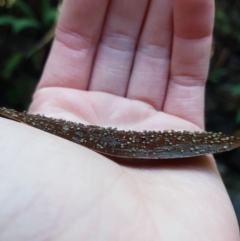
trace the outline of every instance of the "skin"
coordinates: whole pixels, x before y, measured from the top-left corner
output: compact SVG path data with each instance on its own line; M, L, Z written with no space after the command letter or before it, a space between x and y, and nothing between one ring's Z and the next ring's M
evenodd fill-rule
M123 163L114 161L73 143L24 125L1 118L0 123L0 149L1 153L0 164L0 240L8 241L13 240L52 240L106 240L186 240L239 241L239 230L234 212L212 156L175 160ZM107 0L65 0L62 5L52 50L30 107L30 112L37 113L84 123L138 130L186 129L192 131L205 128L203 112L205 83L208 71L213 25L214 2L210 0L133 0L129 1L115 0L109 4Z

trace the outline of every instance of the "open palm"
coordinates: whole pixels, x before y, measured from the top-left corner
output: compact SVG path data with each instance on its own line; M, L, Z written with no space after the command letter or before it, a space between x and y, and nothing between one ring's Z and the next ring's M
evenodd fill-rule
M62 6L53 47L30 108L32 112L88 124L117 127L121 129L146 130L179 129L195 130L204 128L203 106L204 102L204 87L208 69L212 35L214 4L212 0L128 0L101 1L91 0L65 0ZM0 219L0 223L5 229L0 236L0 240L35 240L198 240L239 240L238 228L232 207L215 165L213 157L208 156L178 160L153 162L150 160L144 163L136 161L132 166L121 165L85 148L27 126L2 120L8 129L9 142L1 144L7 160L15 160L15 165L2 161L10 171L5 174L5 182L9 183L9 196L13 195L14 190L18 190L24 199L16 198L10 203ZM17 137L13 140L9 138L13 135ZM4 226L5 219L10 221Z

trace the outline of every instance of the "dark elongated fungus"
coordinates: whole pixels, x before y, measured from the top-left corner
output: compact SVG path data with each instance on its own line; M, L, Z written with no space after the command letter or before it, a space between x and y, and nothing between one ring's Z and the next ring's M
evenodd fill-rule
M235 148L240 147L240 137L228 136L221 133L203 132L176 131L172 130L156 131L144 131L140 132L136 131L125 131L110 127L106 128L92 125L85 125L59 119L50 118L40 115L29 114L25 112L21 113L14 110L4 108L0 108L0 115L4 116L50 133L79 144L99 153L110 156L115 156L125 158L154 159L162 159L181 158L197 156L214 153L218 153L228 151Z

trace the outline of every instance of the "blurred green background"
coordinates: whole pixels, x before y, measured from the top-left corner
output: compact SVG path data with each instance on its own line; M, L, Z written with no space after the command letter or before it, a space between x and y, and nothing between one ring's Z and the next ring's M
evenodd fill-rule
M57 16L60 5L60 1L56 0L41 0L37 1L29 0L0 0L0 105L21 111L27 109L30 102L32 94L39 79L51 46ZM206 91L206 129L216 132L219 131L228 134L240 135L240 0L217 0L216 3L214 38L212 49L212 56L208 81ZM219 169L235 209L240 224L240 147L239 149L216 156Z

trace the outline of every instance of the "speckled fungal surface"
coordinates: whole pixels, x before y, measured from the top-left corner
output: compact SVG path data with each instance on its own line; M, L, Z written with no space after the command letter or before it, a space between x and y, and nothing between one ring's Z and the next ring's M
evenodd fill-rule
M181 158L197 156L213 153L218 153L231 150L240 146L240 137L228 136L221 133L203 132L175 131L173 130L155 131L144 131L140 132L131 130L125 131L110 127L106 128L92 125L85 125L64 120L51 118L40 115L29 114L25 112L21 113L14 110L4 108L0 108L0 115L4 116L50 133L84 146L92 150L105 155L114 156L125 158L154 159L162 159Z

